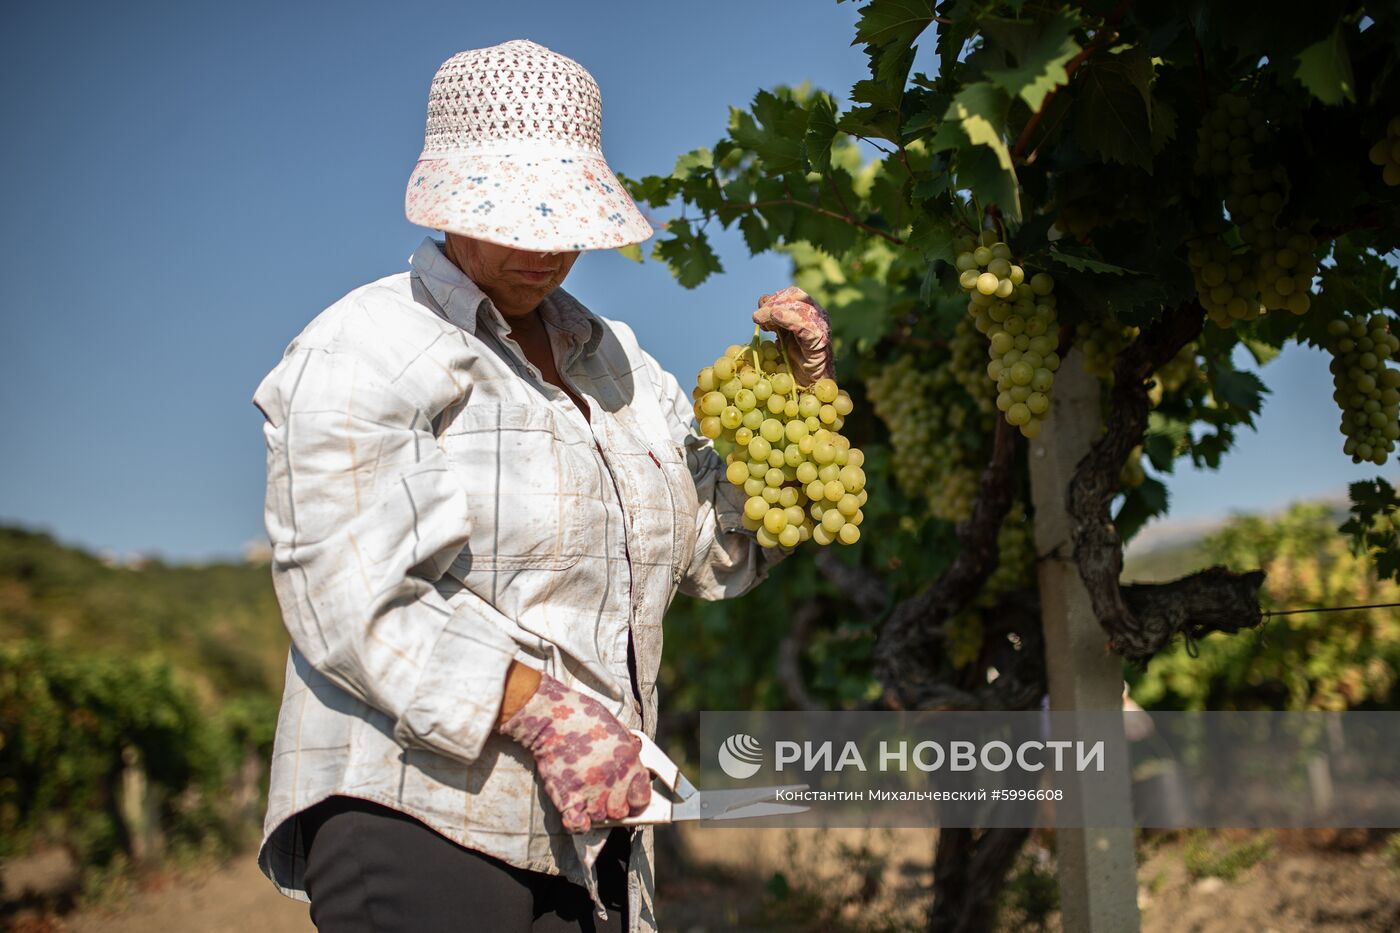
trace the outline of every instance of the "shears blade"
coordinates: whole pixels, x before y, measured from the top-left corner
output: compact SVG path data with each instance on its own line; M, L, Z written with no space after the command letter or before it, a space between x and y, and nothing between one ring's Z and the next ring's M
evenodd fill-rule
M678 766L643 731L632 729L642 744L640 762L654 774L651 799L644 811L622 819L594 822L594 826L638 825L690 820L739 819L790 814L808 810L808 806L777 802L779 793L806 790L807 784L703 791L698 790L680 771Z

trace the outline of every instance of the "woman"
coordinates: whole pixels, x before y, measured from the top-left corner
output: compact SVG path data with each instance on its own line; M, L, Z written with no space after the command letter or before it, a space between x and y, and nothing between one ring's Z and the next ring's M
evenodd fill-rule
M265 417L268 475L266 514L276 590L292 643L274 753L261 866L284 894L308 901L321 931L594 929L590 904L612 929L654 930L652 830L592 826L639 811L651 793L632 727L655 735L662 616L677 589L709 600L737 596L754 587L787 551L761 548L742 524L743 494L723 480L723 461L692 427L691 400L622 323L595 315L559 287L581 251L639 243L653 232L602 159L597 84L579 64L530 42L514 41L449 58L432 81L424 152L408 183L408 219L446 234L443 242L425 238L405 271L358 288L315 317L253 397ZM826 316L798 289L763 299L754 320L777 332L810 380L831 370Z

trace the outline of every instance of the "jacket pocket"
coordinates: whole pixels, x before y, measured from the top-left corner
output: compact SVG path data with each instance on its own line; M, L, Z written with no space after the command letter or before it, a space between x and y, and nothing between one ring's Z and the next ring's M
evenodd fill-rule
M673 444L658 445L657 455L667 480L672 504L673 566L672 582L677 585L685 574L694 555L696 540L696 517L698 509L698 500L694 478L686 461L684 448Z
M688 569L695 551L696 520L698 509L698 498L695 480L687 460L685 448L676 444L659 412L649 421L646 412L627 409L618 413L614 421L617 431L611 432L612 444L610 453L617 464L632 474L627 486L632 487L637 509L644 519L644 531L651 539L639 544L642 557L660 564L669 557L671 585L678 585Z
M562 570L577 564L587 549L581 511L576 504L582 468L578 460L587 454L562 436L554 413L549 407L520 403L471 402L442 425L438 441L465 489L472 526L469 541L448 571L463 582L476 571L545 569Z

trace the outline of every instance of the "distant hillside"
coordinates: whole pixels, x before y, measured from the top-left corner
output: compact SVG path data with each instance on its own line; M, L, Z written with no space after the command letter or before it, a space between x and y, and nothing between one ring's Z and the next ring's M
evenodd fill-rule
M1122 580L1126 582L1159 582L1176 578L1204 568L1210 563L1202 548L1202 543L1207 536L1228 523L1233 515L1207 521L1174 521L1170 519L1151 524L1126 544ZM1349 512L1346 497L1335 499L1309 500L1329 506L1329 516L1337 527L1347 520ZM1263 513L1249 513L1276 516L1288 510L1286 506Z
M169 565L154 560L135 566L115 566L83 551L60 544L48 535L10 527L0 527L0 639L37 638L61 648L132 653L160 652L211 698L246 692L280 693L288 643L266 563L223 563L203 565Z

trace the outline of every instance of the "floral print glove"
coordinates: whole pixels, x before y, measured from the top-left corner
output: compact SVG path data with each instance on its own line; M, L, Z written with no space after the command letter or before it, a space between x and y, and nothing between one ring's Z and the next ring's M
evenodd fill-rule
M499 729L532 753L546 793L561 814L565 830L576 833L589 831L594 821L624 818L645 808L651 797L651 774L639 761L641 743L598 701L561 683L543 672L536 692Z
M802 384L810 386L818 380L835 376L831 348L830 322L826 312L801 288L790 286L774 294L762 296L752 319L763 329L776 333L782 345L794 375Z

